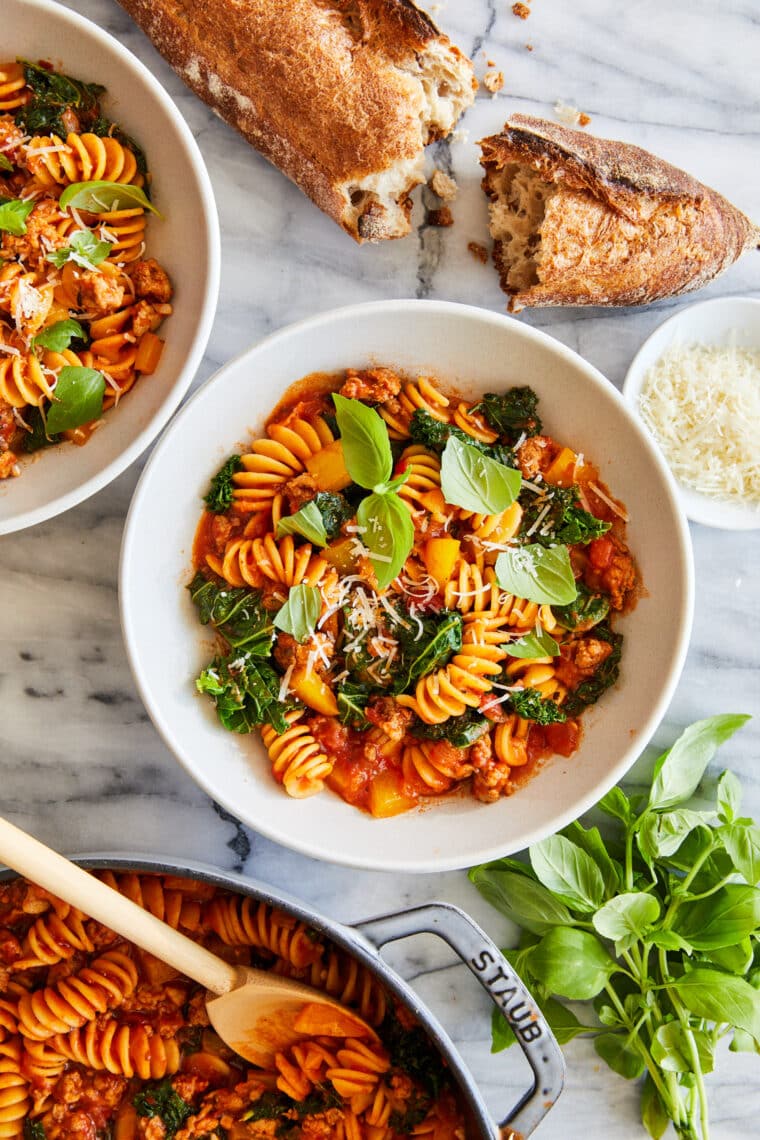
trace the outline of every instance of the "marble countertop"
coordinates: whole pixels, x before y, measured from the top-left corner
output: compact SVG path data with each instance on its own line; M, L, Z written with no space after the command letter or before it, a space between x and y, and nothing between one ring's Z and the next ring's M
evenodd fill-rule
M452 229L425 227L418 203L414 233L403 241L358 248L191 94L113 0L72 0L69 5L107 29L152 69L188 120L210 169L221 216L223 252L220 306L196 385L258 337L305 315L357 300L415 296L460 300L500 312L505 306L493 268L476 262L466 243L486 240L486 218L474 140L495 131L514 110L551 116L558 99L591 115L591 131L641 144L690 171L760 218L760 80L760 19L751 0L644 0L634 5L609 5L597 0L535 0L529 20L517 19L508 0L450 0L430 6L441 27L474 58L481 77L490 59L506 78L496 97L482 89L455 142L436 144L430 158L449 163L460 186ZM332 917L346 922L437 897L461 904L503 945L514 935L505 921L482 901L461 872L420 877L361 872L320 864L283 849L248 830L199 791L167 751L141 705L126 662L117 612L117 561L124 516L140 470L139 462L106 489L69 513L25 532L0 539L0 739L2 812L64 852L116 849L188 857L242 872L299 895ZM726 710L753 713L757 717L723 748L720 761L741 774L746 791L745 811L760 818L760 700L760 532L718 532L694 525L697 589L694 634L683 677L653 746L628 779L644 781L653 756L694 719ZM498 1117L527 1085L527 1070L516 1051L490 1056L489 1010L467 972L433 941L421 936L389 956L446 1024ZM591 1125L608 1140L639 1136L637 1091L602 1066L588 1041L569 1044L567 1089L537 1134L543 1140L582 1136ZM635 311L571 310L528 312L520 318L577 350L619 386L640 343L682 300ZM760 1106L758 1057L725 1055L709 1081L715 1140L756 1135ZM759 257L748 255L698 298L757 293L760 281Z

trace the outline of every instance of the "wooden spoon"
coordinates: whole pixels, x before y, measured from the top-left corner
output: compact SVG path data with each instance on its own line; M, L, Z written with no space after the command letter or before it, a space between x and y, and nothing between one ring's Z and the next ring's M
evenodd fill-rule
M211 1024L222 1040L244 1059L263 1068L272 1068L275 1054L306 1037L317 1035L378 1039L375 1031L354 1013L310 987L263 970L229 964L4 819L0 818L0 858L21 874L204 986L208 992L206 1006Z

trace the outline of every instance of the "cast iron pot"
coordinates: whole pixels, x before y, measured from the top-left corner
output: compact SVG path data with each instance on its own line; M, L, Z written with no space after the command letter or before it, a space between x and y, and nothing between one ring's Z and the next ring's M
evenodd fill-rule
M260 882L191 861L180 863L170 859L101 854L75 857L75 861L85 868L167 874L199 879L270 904L306 922L355 957L409 1008L445 1057L463 1098L468 1140L514 1140L531 1135L563 1090L564 1060L558 1044L533 998L495 944L465 912L450 903L435 902L346 926L327 918L299 901ZM385 944L424 932L433 934L444 940L462 960L509 1022L533 1073L533 1085L499 1124L493 1120L470 1073L442 1026L410 987L382 960L379 952ZM15 872L1 871L0 881L16 877Z

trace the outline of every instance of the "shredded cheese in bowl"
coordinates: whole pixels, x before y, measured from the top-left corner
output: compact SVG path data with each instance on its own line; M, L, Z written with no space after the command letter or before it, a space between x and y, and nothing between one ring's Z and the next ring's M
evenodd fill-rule
M656 439L675 477L681 484L707 496L739 505L760 506L760 351L732 346L692 345L672 345L645 374L639 398L639 407L643 420Z

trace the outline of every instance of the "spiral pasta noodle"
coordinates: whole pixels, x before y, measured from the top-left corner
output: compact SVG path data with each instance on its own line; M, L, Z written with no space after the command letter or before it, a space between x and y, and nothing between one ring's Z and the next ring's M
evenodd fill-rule
M134 990L138 975L134 962L122 950L114 950L100 956L76 974L62 979L40 991L23 995L19 1002L19 1031L24 1037L43 1040L79 1027L119 1003Z
M4 1140L15 1140L23 1135L24 1122L27 1117L29 1102L29 1085L21 1071L22 1052L20 1044L14 1040L0 1041L0 1137Z
M222 899L214 899L204 911L204 919L212 930L228 945L252 946L268 951L297 969L301 969L319 960L322 952L322 945L303 924L275 908L238 896L229 896Z
M334 436L324 417L319 416L311 423L297 416L286 424L270 425L267 429L268 438L254 441L249 452L241 457L242 470L234 476L234 500L239 505L244 505L248 511L268 511L274 497L287 481L306 470L307 461L334 441Z
M0 114L11 112L25 105L31 97L27 87L23 67L19 62L14 61L0 63Z
M159 1080L178 1072L181 1060L180 1046L174 1038L164 1038L146 1026L124 1024L111 1017L103 1025L92 1021L84 1027L50 1039L49 1046L63 1058L96 1071L105 1071L131 1078L136 1076L143 1080Z
M272 727L267 725L262 728L262 738L270 758L275 779L284 785L289 795L295 798L304 798L320 792L333 767L333 762L320 746L305 723L301 723L302 713L296 710L285 715L288 726L284 733L280 734Z
M70 132L64 141L58 135L36 136L31 139L27 148L27 162L29 171L37 186L46 189L87 181L107 181L117 183L142 183L134 153L114 138L97 136L91 133L78 134Z
M412 417L417 410L424 411L440 422L450 422L450 416L448 412L450 401L435 385L430 378L420 377L415 381L410 381L404 384L394 407L384 404L379 408L379 412L388 427L390 437L394 439L404 439L409 437L409 427Z
M53 911L44 914L35 920L27 933L22 946L22 956L16 963L17 970L50 966L67 959L80 952L91 952L94 947L85 927L86 918L81 912L72 907L66 907L64 914ZM2 1017L0 1001L0 1023Z

